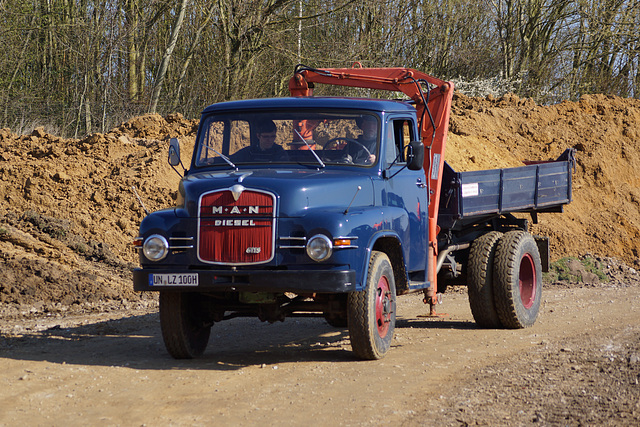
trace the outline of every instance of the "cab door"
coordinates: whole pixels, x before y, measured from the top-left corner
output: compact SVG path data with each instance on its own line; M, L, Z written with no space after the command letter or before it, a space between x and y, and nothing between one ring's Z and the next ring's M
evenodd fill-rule
M425 175L422 169L416 171L407 169L407 147L410 141L416 140L417 129L415 119L405 116L389 116L386 120L384 134L384 142L381 151L385 193L383 197L383 204L388 206L402 209L406 215L404 219L393 225L403 240L403 250L409 273L426 270L427 246L428 239L427 214L428 202Z

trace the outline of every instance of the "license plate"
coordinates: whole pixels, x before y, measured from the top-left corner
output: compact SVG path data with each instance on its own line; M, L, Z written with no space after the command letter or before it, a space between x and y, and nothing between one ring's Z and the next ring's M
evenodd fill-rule
M199 282L199 278L197 273L173 273L169 274L149 274L149 286L198 286Z

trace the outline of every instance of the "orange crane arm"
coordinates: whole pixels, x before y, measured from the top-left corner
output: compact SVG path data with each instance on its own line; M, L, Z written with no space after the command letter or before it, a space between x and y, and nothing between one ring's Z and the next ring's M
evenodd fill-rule
M315 83L403 92L414 102L420 122L421 139L425 147L424 167L429 193L428 215L429 239L429 263L427 280L432 284L428 297L433 313L437 290L436 268L437 260L437 235L439 231L437 225L438 213L444 157L452 99L454 91L454 84L415 70L406 68L342 68L316 69L298 66L289 82L289 89L292 96L312 96ZM429 88L425 93L421 85L426 83Z

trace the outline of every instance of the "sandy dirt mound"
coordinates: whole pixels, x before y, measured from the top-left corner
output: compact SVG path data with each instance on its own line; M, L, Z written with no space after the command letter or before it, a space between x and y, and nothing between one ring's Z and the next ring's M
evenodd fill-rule
M474 99L457 95L452 116L447 157L455 170L469 170L517 166L519 160L539 160L556 159L568 146L577 149L577 164L573 180L573 201L562 214L542 214L538 225L533 227L533 232L551 237L553 258L569 255L594 254L621 258L628 263L636 263L639 257L640 245L640 125L640 100L600 95L584 95L579 102L566 102L550 106L540 106L531 101L510 95L497 99Z
M173 206L179 177L166 162L168 139L180 137L184 160L193 146L198 122L175 114L170 116L148 115L135 118L105 134L94 134L80 140L58 138L37 128L31 135L15 135L8 129L0 129L0 258L0 317L35 312L51 314L70 309L94 310L124 304L152 304L152 297L131 291L131 270L137 263L137 255L131 246L144 212L133 191L133 186L149 211ZM512 95L497 99L477 99L456 95L446 158L456 171L519 166L522 160L553 160L569 147L577 148L577 165L574 177L574 200L563 214L543 214L532 232L552 237L552 258L588 253L619 258L630 264L636 262L640 248L640 140L640 101L599 95L585 96L579 101L544 107Z
M131 270L137 263L137 255L130 244L145 213L132 188L136 190L147 209L151 211L170 206L175 199L179 177L166 162L168 139L179 136L186 148L193 146L198 122L175 114L164 118L158 115L137 117L105 134L93 134L81 140L65 140L37 129L30 135L15 135L7 129L0 130L0 213L0 316L37 311L56 313L72 308L85 309L102 309L101 304L121 305L125 301L141 301L146 297L134 293L131 288Z

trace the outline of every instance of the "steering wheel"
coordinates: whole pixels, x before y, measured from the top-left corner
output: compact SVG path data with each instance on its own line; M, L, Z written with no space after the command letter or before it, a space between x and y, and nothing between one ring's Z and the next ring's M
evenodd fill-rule
M340 150L344 148L339 148L341 142L345 143L345 146L350 143L352 142L356 143L358 142L353 139L344 137L337 137L330 139L325 143L324 148L328 150Z
M337 143L341 142L345 142L347 145L352 143L357 145L361 147L367 154L366 161L368 161L372 155L372 154L368 148L358 141L354 139L345 137L336 137L327 141L325 145L325 149L337 149L338 144ZM335 148L332 148L332 145L335 145ZM353 163L352 159L349 163ZM347 155L350 157L352 156Z

